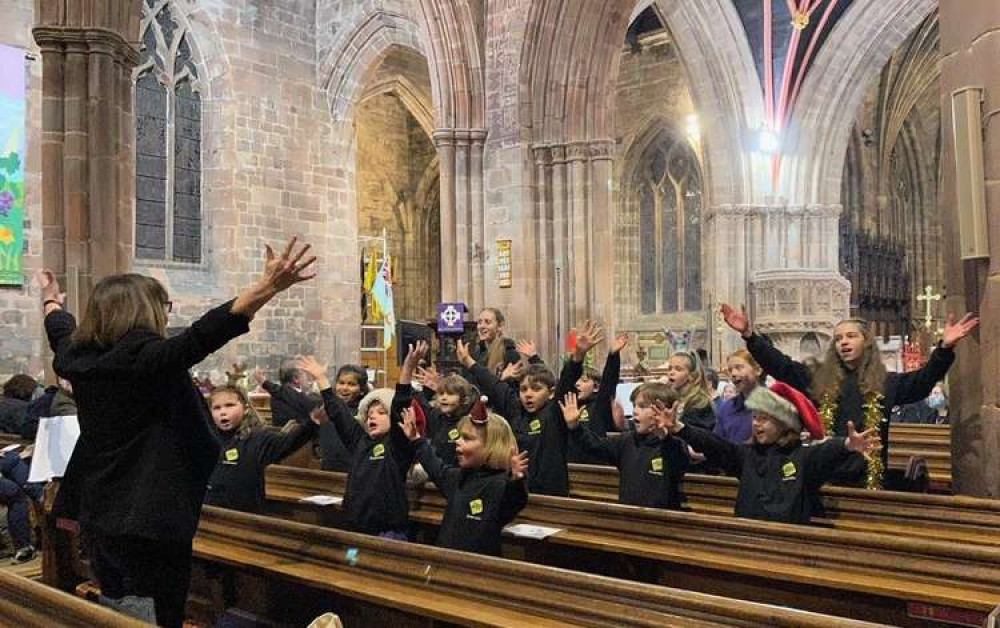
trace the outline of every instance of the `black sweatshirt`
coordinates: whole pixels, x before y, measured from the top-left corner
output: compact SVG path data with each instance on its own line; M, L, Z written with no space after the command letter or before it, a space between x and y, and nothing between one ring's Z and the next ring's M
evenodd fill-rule
M311 421L307 424L291 421L285 429L280 431L270 428L255 429L244 439L236 439L236 431L221 434L222 449L214 471L210 477L205 500L205 504L254 513L263 513L265 509L265 492L264 471L267 466L280 461L307 443L315 433L315 424Z
M889 439L889 418L893 407L921 401L929 395L935 384L943 379L955 358L954 350L939 345L931 354L926 364L920 370L904 373L891 372L887 374L883 387L882 418L878 426L864 425L864 398L858 384L855 370L847 370L836 401L837 411L834 418L833 435L847 436L846 422L853 421L858 431L875 427L879 428L882 445L881 457L884 469L888 469ZM745 340L747 348L755 359L768 374L807 395L818 407L823 399L815 399L811 392L812 374L807 366L788 357L764 338L755 333ZM835 480L858 484L863 481L866 466L862 457L858 456L850 459L850 464L837 473Z
M609 463L619 468L619 502L623 504L672 509L679 509L681 505L680 483L690 464L685 443L681 439L668 436L662 438L652 433L641 435L633 430L612 438L598 437L581 426L570 430L570 441L605 465Z
M554 398L535 413L528 413L521 404L517 390L500 382L483 367L477 364L472 367L473 382L488 396L493 409L508 420L517 439L520 450L527 452L529 459L527 486L530 493L560 496L568 496L569 482L566 456L568 436L568 429L557 401L573 389L582 372L582 364L571 359L565 363L556 388Z
M272 412L272 425L280 428L290 421L295 420L301 423L311 422L309 416L312 409L322 405L321 399L313 395L297 390L288 384L278 385L270 381L265 381L261 385L270 395L270 404Z
M739 477L739 486L735 509L736 516L763 520L802 524L810 523L814 507L820 503L818 493L821 487L853 452L846 448L844 438L834 437L816 444L805 446L797 440L785 447L777 445L733 444L705 430L692 426L685 426L677 435L689 443L712 463L721 467L729 474Z
M425 439L420 439L417 448L417 457L425 471L447 500L447 504L436 544L441 547L497 556L501 554L501 534L504 527L513 520L526 504L528 497L524 481L513 479L508 470L497 470L485 467L477 469L462 469L456 466L448 465L435 455L432 445Z
M597 437L604 438L609 431L618 431L613 421L612 407L620 374L620 353L609 353L602 374L597 392L581 404L581 412L579 422L579 427L588 431ZM576 439L570 438L568 446L567 460L572 463L599 464L608 464L607 458L600 454L596 454L581 448Z
M326 421L319 426L317 439L321 457L321 469L327 471L334 471L345 472L349 469L351 458L332 421ZM347 409L355 419L361 398L360 397L346 404Z
M405 530L408 524L408 506L405 479L414 457L414 449L400 426L402 409L410 405L409 387L397 387L390 412L391 427L388 435L373 440L342 401L328 388L322 391L326 412L351 456L351 462L344 496L343 509L349 523L355 531L371 534Z

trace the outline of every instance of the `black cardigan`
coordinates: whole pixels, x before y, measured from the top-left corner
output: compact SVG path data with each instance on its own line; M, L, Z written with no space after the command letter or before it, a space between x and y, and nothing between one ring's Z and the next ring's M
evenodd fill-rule
M77 324L71 314L58 309L45 317L46 332L55 355L54 371L72 383L81 433L70 460L54 507L57 516L76 518L87 532L106 535L127 535L165 542L190 542L195 533L207 484L217 459L220 446L210 427L210 416L206 402L193 383L188 370L235 337L249 331L249 317L230 313L232 301L211 310L179 335L166 339L147 329L133 329L106 350L91 344L74 344L70 338Z

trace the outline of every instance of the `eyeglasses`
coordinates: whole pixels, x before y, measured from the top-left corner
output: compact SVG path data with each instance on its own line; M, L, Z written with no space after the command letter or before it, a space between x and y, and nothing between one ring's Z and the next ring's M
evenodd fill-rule
M169 300L164 302L164 306L168 314L172 312L173 305L171 300L170 302Z

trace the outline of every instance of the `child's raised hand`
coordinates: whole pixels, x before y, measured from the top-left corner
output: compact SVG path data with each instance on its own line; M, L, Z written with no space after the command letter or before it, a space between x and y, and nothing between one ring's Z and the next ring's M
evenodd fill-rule
M527 358L530 358L537 355L536 347L532 341L516 341L516 348L517 352Z
M615 427L620 431L625 431L626 417L623 405L615 398L612 405L612 416Z
M467 368L469 368L476 362L471 356L468 345L461 337L456 343L456 356L461 364Z
M512 362L505 367L499 379L504 380L512 379L516 381L520 379L524 372L524 368L521 362Z
M852 421L848 421L847 426L848 433L846 438L845 445L849 450L865 454L879 447L881 443L877 428L871 428L860 433L857 432Z
M750 322L745 310L745 306L741 306L739 310L726 303L721 305L720 310L726 323L735 331L745 337L749 337L750 327Z
M562 411L563 417L567 425L571 429L576 429L579 422L581 411L578 405L577 396L574 392L568 392L559 404Z
M610 348L610 353L619 353L629 344L629 334L626 332L620 332L615 337Z
M297 367L305 371L315 379L317 384L322 391L329 387L329 381L326 375L327 366L318 362L315 357L311 355L305 356L298 356L296 360Z
M529 463L527 452L520 452L513 455L511 459L511 474L514 479L517 480L523 479L528 469Z
M575 355L578 361L582 360L585 355L595 346L604 340L604 334L602 329L595 321L585 320L582 330L577 333L577 341Z
M661 430L667 433L672 434L679 431L677 416L678 415L679 403L675 401L669 408L661 402L657 402L653 404L653 415L656 426Z
M424 387L434 392L439 390L441 380L441 376L437 369L433 367L423 368L425 367L417 367L414 377L414 379Z
M414 344L410 345L400 371L399 384L409 385L415 369L421 360L427 353L429 349L429 344L425 341L421 340Z
M310 419L315 425L320 425L328 420L328 417L325 410L323 406L317 406L311 410L310 415Z
M949 314L942 334L941 343L944 348L950 348L954 346L962 339L970 334L978 325L980 321L977 315L970 313L966 313L961 320L955 323L953 314Z
M414 409L411 407L407 407L402 410L402 416L401 427L407 438L411 441L415 441L420 438L416 422L416 415Z
M53 272L48 269L43 269L36 272L36 278L41 288L41 294L43 301L55 301L60 305L64 303L66 295L61 291L59 283Z

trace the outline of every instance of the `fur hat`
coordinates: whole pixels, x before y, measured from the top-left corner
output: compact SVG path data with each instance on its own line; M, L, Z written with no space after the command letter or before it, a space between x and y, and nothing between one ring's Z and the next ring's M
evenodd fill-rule
M358 419L363 423L367 418L368 410L372 403L377 401L384 405L387 412L391 411L392 403L395 392L393 388L379 388L373 390L364 396L360 402L358 408Z
M775 382L770 389L760 386L756 387L747 398L745 402L746 407L752 410L772 417L789 429L798 433L807 430L815 440L823 438L823 431L817 410L805 395L783 382Z

